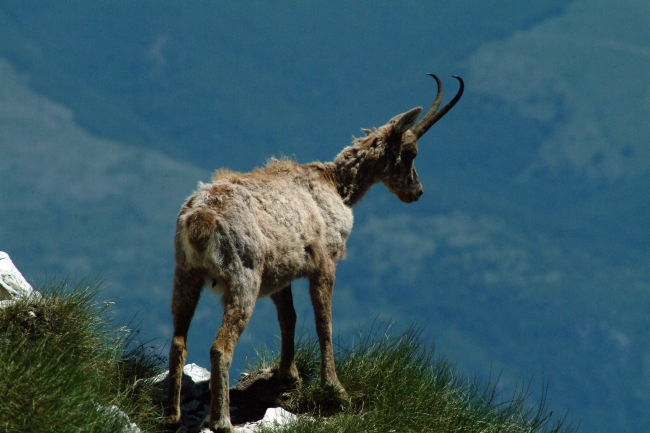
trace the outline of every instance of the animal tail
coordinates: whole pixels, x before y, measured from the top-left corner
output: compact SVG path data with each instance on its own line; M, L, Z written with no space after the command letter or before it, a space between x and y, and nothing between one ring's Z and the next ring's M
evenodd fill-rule
M216 222L217 214L214 210L207 208L199 207L189 211L187 214L184 222L187 235L188 242L197 253L203 253L206 249L210 238L216 227Z

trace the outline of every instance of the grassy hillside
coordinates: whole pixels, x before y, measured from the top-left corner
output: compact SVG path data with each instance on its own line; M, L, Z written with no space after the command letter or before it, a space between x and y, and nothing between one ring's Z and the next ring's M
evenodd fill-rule
M38 289L44 294L42 299L20 301L0 311L0 387L3 397L0 401L0 427L3 432L123 432L126 419L112 408L118 407L145 432L163 431L161 410L153 397L156 391L145 379L158 374L164 360L148 349L123 327L117 330L108 318L113 303L97 304L97 285L79 284L70 290L66 283L50 284ZM527 387L523 387L511 397L500 395L493 384L481 384L461 374L423 345L421 335L412 329L396 337L389 337L385 327L338 348L337 367L341 381L349 393L350 401L342 405L317 385L319 360L316 341L303 337L297 345L297 363L305 384L283 397L283 406L302 415L297 423L282 430L288 432L448 432L505 432L518 433L547 432L568 433L576 430L551 410L549 402L531 403ZM270 354L264 352L251 363L253 368L276 362Z
M108 317L113 309L110 303L96 304L97 285L78 284L71 290L65 282L48 284L39 288L43 295L42 299L22 300L0 310L0 425L2 432L108 432L123 433L125 426L125 416L116 412L115 407L119 408L146 431L161 431L159 411L153 404L153 388L144 380L159 372L162 360L137 340L137 331L116 328Z

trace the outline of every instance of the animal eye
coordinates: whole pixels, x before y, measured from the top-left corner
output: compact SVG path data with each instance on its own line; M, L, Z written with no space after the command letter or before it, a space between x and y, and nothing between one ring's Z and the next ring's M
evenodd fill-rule
M411 148L406 148L402 153L402 157L405 159L410 160L414 159L417 155L417 151L415 149Z

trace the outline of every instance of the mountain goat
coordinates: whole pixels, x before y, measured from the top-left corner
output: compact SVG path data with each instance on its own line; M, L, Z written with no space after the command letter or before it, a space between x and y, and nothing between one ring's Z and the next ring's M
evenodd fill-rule
M337 261L344 257L346 241L353 225L352 208L372 186L380 181L404 203L418 201L423 191L413 164L418 151L417 140L456 104L462 95L464 87L462 79L456 76L461 86L454 98L438 112L443 92L439 77L429 74L437 81L438 92L433 104L423 118L416 124L421 108L417 107L394 117L385 126L365 131L365 137L357 138L331 162L302 164L287 160L272 160L264 167L248 173L238 173L222 169L215 172L210 184L201 184L183 205L178 216L175 237L175 273L173 283L172 308L174 331L169 357L170 377L166 410L167 420L173 425L180 423L180 396L182 372L186 357L186 337L202 288L207 285L221 295L224 309L223 320L210 351L211 367L211 394L210 429L219 432L232 432L229 410L229 370L235 345L248 322L258 297L270 296L276 307L282 337L280 363L277 374L282 381L298 383L300 379L294 359L294 335L296 320L290 283L295 279L308 278L321 354L321 386L331 386L345 397L345 392L336 375L332 345L331 302Z

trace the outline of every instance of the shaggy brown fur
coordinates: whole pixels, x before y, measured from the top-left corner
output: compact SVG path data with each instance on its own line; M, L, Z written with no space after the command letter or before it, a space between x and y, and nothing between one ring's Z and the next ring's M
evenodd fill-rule
M201 184L182 207L178 216L175 240L175 271L172 302L174 333L170 351L170 377L166 416L172 424L180 422L180 384L186 356L186 336L203 286L207 285L220 294L224 308L223 321L210 351L212 365L210 427L215 431L230 432L228 373L235 345L250 318L258 297L270 296L277 308L282 338L279 378L297 385L300 380L294 359L294 336L296 320L290 283L297 278L308 278L321 352L321 384L332 386L344 396L345 392L336 375L332 345L331 304L336 264L345 254L345 245L353 223L351 207L360 200L373 184L381 182L402 201L408 203L416 201L423 192L414 165L417 149L417 135L410 130L422 108L415 108L394 118L378 129L365 130L366 136L355 140L331 162L302 165L290 160L271 160L266 167L247 173L217 170L210 184Z

